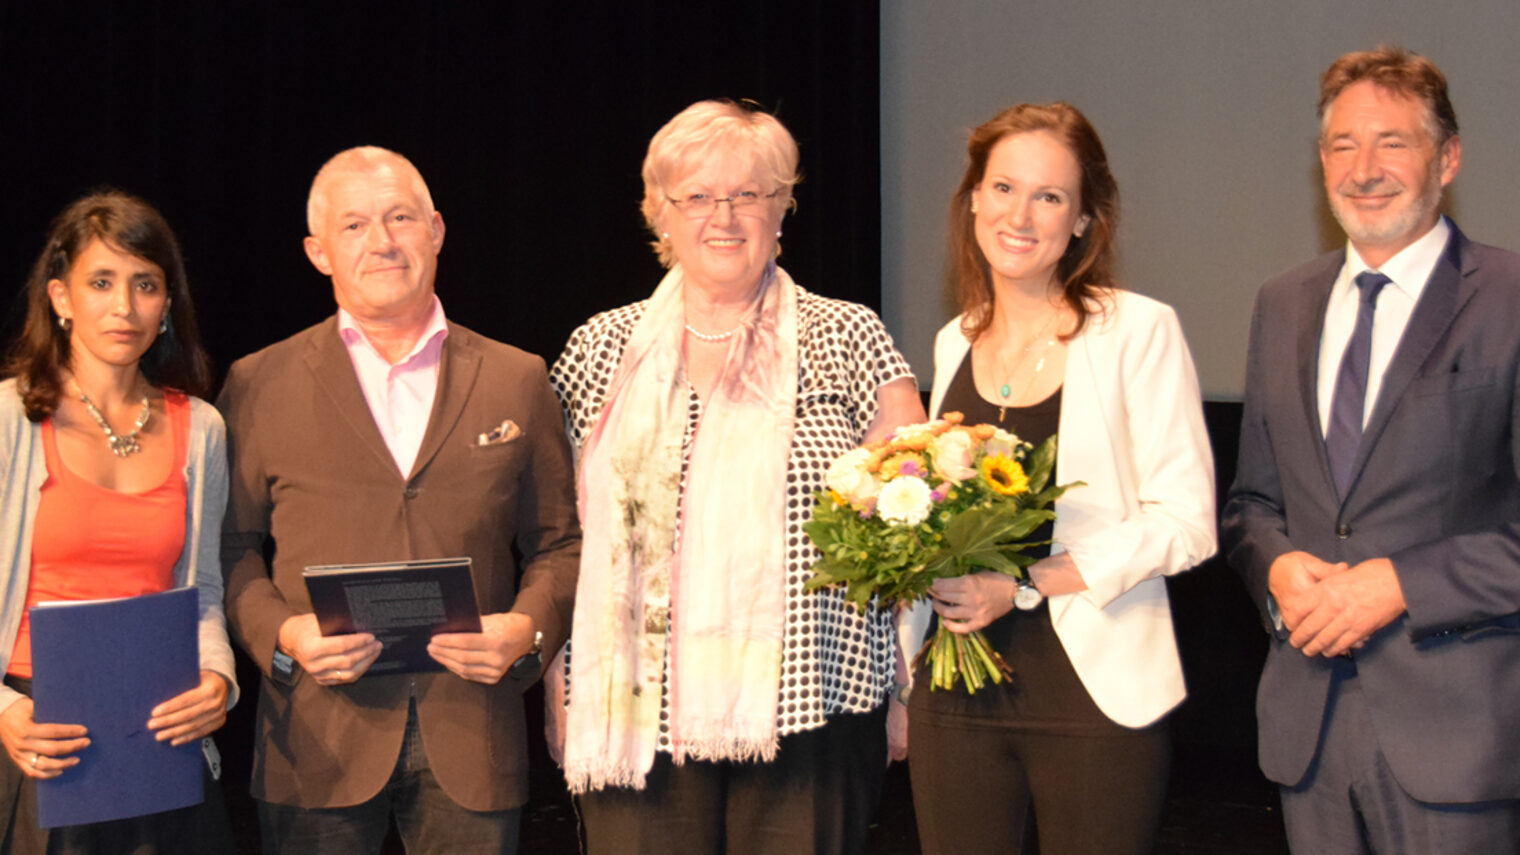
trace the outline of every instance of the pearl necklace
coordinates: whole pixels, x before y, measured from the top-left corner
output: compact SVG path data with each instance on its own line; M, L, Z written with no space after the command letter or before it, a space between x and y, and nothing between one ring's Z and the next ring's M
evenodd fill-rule
M716 343L725 341L731 338L735 333L737 328L723 333L713 334L703 333L695 329L689 324L685 324L685 332L702 341L712 343Z
M131 431L123 435L116 434L108 423L103 414L75 382L75 390L94 420L105 434L112 452L118 457L125 458L142 450L137 438L151 417L151 406L148 396L142 397L142 409Z

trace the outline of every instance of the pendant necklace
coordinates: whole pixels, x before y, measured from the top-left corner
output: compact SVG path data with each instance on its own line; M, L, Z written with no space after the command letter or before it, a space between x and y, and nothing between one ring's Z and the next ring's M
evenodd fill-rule
M118 435L110 426L100 410L78 385L76 380L73 384L76 392L92 417L105 434L111 451L121 459L142 451L137 437L151 417L151 407L149 399L146 395L142 398L142 409L131 431L126 434Z
M998 409L999 424L1003 423L1008 402L1012 397L1011 383L1013 376L1024 363L1037 343L1041 341L1045 334L1054 324L1060 315L1060 310L1053 312L1051 318L1047 320L1023 348L1011 367L1004 372L1005 380L997 391L1003 402ZM1027 393L1044 368L1051 349L1057 343L1057 339L1053 337L1046 340L1029 378L1020 391L1021 397Z

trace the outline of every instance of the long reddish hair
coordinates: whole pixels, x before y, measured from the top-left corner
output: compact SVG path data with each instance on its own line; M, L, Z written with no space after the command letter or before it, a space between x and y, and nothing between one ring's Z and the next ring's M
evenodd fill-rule
M970 198L983 179L992 148L1007 136L1036 131L1050 132L1072 152L1081 169L1080 212L1090 219L1081 237L1073 237L1057 266L1064 301L1076 314L1077 322L1068 339L1082 329L1090 315L1101 310L1103 293L1113 285L1114 245L1118 214L1118 188L1108 166L1105 150L1095 130L1080 111L1063 101L1049 104L1021 104L1009 107L972 131L968 144L969 164L950 205L949 244L951 287L963 316L962 330L974 342L991 324L994 292L989 265L977 242Z

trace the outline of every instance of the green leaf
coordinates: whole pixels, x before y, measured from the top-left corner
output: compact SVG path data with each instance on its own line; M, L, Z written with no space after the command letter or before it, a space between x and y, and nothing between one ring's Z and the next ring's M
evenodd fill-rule
M875 592L877 585L873 580L867 579L850 583L845 600L855 605L863 611Z
M1023 465L1028 479L1031 493L1040 493L1046 486L1055 463L1056 453L1056 435L1052 434L1024 459Z

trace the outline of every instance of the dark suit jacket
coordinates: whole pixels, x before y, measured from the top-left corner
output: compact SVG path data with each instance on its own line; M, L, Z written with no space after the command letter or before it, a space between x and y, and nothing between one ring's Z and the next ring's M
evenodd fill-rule
M305 807L352 806L377 794L395 766L404 734L409 695L414 694L427 755L437 781L451 798L470 810L498 810L520 805L528 798L522 682L505 678L494 687L466 681L450 673L362 677L353 684L327 689L300 672L289 685L270 674L278 629L287 617L312 610L300 573L306 565L468 555L473 558L476 592L482 613L514 611L531 615L549 652L557 649L568 633L580 551L572 468L560 412L541 359L449 323L433 410L413 471L403 478L374 423L333 318L233 364L218 404L228 424L232 484L222 546L229 617L234 637L262 670L252 791L258 799ZM511 418L522 430L516 441L481 447L477 437ZM265 539L273 539L273 567L264 560Z
M1417 800L1463 802L1520 797L1520 416L1520 255L1469 242L1456 228L1411 316L1386 373L1355 463L1354 482L1343 502L1337 498L1328 468L1316 403L1317 360L1326 302L1345 252L1324 256L1262 286L1253 318L1238 472L1225 507L1221 533L1226 553L1265 615L1269 564L1284 552L1301 549L1330 562L1390 557L1409 607L1406 614L1376 634L1353 657L1379 744L1401 786ZM1275 632L1257 696L1261 765L1268 778L1290 786L1302 780L1315 754L1334 662L1302 655Z

